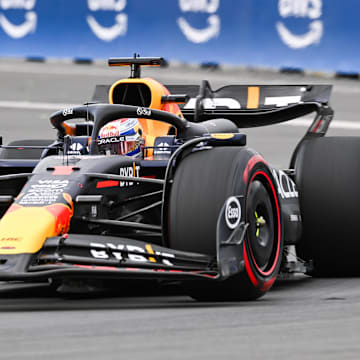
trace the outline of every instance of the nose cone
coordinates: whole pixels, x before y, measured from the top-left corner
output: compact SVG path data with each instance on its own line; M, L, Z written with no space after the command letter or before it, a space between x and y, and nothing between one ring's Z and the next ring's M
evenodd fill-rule
M0 254L12 254L35 253L40 250L46 238L59 235L67 231L69 227L70 221L73 214L73 208L65 204L57 203L42 207L25 207L13 204L0 221Z

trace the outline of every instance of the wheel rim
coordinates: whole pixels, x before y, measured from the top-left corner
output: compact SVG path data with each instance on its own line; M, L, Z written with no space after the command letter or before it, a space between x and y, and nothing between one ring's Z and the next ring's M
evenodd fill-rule
M264 172L258 172L252 178L249 185L248 190L246 210L247 223L249 223L247 245L252 262L259 273L265 276L270 275L275 269L279 255L281 234L280 233L280 215L277 201L275 191L269 178Z

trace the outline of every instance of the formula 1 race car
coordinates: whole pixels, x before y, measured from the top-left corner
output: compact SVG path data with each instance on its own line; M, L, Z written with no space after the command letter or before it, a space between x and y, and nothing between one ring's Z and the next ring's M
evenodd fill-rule
M356 171L347 161L347 155L360 145L345 138L324 138L334 113L328 104L332 87L328 85L266 85L262 86L232 85L213 91L206 80L200 85L177 85L165 86L152 79L140 77L140 67L146 65L160 65L162 58L110 58L110 66L131 66L131 77L111 84L97 86L92 103L55 112L50 119L58 134L56 141L20 140L2 147L0 157L0 281L50 281L60 287L78 281L129 279L151 279L182 282L189 295L198 300L246 300L259 298L271 288L280 270L285 273L301 271L311 274L326 274L353 269L358 255L351 250L357 246L352 239L344 239L341 230L351 231L353 215L341 205L351 203ZM289 169L276 169L266 162L260 154L246 146L246 136L238 129L274 124L300 117L312 113L316 114L314 121L292 155ZM132 134L130 127L124 132L119 127L130 119L137 127ZM337 168L350 175L347 180L333 176ZM295 245L299 257L290 256ZM135 157L134 148L140 144L140 150Z

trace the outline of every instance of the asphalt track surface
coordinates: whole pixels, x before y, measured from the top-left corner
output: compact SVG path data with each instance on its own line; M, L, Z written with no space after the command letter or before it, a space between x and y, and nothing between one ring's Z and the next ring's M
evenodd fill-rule
M360 282L358 278L314 279L299 275L295 279L278 281L270 292L259 301L238 303L200 303L192 300L175 287L161 292L156 288L143 288L135 283L115 293L107 293L97 297L63 298L44 285L0 284L0 359L250 359L357 359L360 355ZM32 64L20 62L0 61L0 133L6 142L21 138L53 138L55 134L46 119L59 105L78 104L90 100L95 83L108 83L127 75L127 70L107 69L105 65ZM146 70L143 74L155 77L165 83L199 83L202 78L210 80L214 88L231 83L253 84L310 83L331 83L335 85L332 104L337 113L329 135L360 136L360 121L357 108L360 91L360 83L356 81L292 75L288 76L266 71L260 72L231 69L216 71L200 71L189 66ZM302 122L293 124L279 125L248 131L248 144L261 151L267 160L278 166L286 167L294 145L306 129Z

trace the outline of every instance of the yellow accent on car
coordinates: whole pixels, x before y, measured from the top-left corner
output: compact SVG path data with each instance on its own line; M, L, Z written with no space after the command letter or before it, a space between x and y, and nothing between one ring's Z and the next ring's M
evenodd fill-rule
M259 107L260 93L260 87L248 87L248 92L247 109L256 109Z
M257 213L255 210L256 224L257 227L256 232L256 237L258 237L260 233L259 222L258 223L259 218Z
M214 133L210 135L211 137L216 139L223 140L230 139L234 137L234 134L230 133Z
M11 254L34 253L40 250L47 237L55 236L58 235L55 228L56 222L56 218L48 211L43 207L22 207L14 211L13 211L4 215L0 222L0 254Z
M146 244L145 246L146 250L149 254L155 254L153 248L152 250L152 246L150 244ZM149 261L152 262L156 262L156 259L153 257L149 257Z

